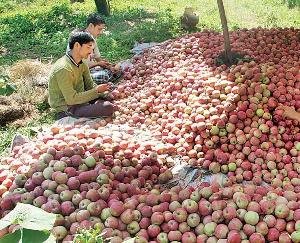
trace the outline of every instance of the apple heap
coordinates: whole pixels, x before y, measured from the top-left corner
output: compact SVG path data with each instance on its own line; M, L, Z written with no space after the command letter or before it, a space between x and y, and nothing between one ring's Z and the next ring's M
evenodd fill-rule
M206 31L167 41L134 58L134 66L125 72L125 80L111 93L120 109L114 119L95 120L83 123L80 119L75 125L53 126L34 141L14 148L10 157L1 160L7 167L0 172L1 191L2 199L0 203L2 217L10 211L18 201L28 203L59 215L53 232L58 239L71 240L80 228L100 227L107 238L114 242L121 242L130 237L136 237L135 242L280 242L300 242L300 179L299 175L300 155L300 140L299 123L282 117L281 105L288 105L300 110L300 51L299 30L291 28L269 30L258 28L249 30L244 29L231 33L232 49L253 60L239 63L230 67L215 65L215 59L223 49L223 37L218 33ZM225 173L228 177L221 186L215 181L200 184L197 188L175 186L166 190L162 185L173 177L169 169L174 165L172 156L179 156L190 165L202 167L213 173ZM14 226L4 232L12 232Z
M112 154L107 151L99 150L86 157L82 148L65 148L61 153L53 147L49 147L47 152L41 155L38 161L31 165L30 170L23 174L18 174L9 190L2 199L0 203L2 217L6 215L19 202L32 204L43 209L48 212L54 213L59 215L54 231L59 240L66 238L68 231L70 234L67 239L76 233L79 228L102 227L109 227L118 228L119 224L125 226L125 223L121 224L122 220L129 223L131 216L136 215L138 222L141 216L140 212L136 208L137 197L142 195L154 205L158 203L159 195L160 191L156 189L159 175L166 174L167 180L169 179L170 173L165 173L167 169L158 163L156 154L152 152L140 159L135 158L124 150L114 148ZM132 235L135 230L134 223L130 222L131 225L126 228ZM11 232L13 228L7 230Z
M136 242L225 242L225 238L229 242L297 242L300 218L299 203L294 192L281 190L281 196L265 187L251 184L222 187L214 182L210 185L203 183L196 189L191 187L183 188L175 186L169 190L163 190L158 187L143 194L136 194L123 200L117 196L117 192L103 196L100 185L104 181L100 181L99 188L77 193L73 190L72 199L60 196L56 199L48 197L47 202L50 208L41 206L47 211L60 213L54 228L54 233L59 239L70 240L79 228L101 227L105 236L113 242L120 242L132 236L136 236ZM25 194L18 192L22 199ZM90 183L95 187L96 183ZM72 201L63 201L68 199Z
M300 109L299 37L297 29L274 29L266 30L258 28L250 30L240 30L231 34L233 50L244 54L253 60L249 62L241 62L228 68L223 65L218 67L213 64L214 60L223 49L222 35L212 32L202 32L166 42L161 46L151 49L141 56L135 57L135 66L129 70L125 76L127 80L116 88L113 94L118 100L120 109L113 123L120 124L124 123L148 128L161 137L165 144L175 147L176 153L191 165L200 166L214 173L222 172L227 174L232 181L239 183L244 180L254 180L258 185L263 181L277 186L298 177L300 158L300 135L298 121L283 119L280 105L286 105Z
M149 136L149 132L144 131L120 125L119 126L109 125L110 119L93 121L89 124L80 120L73 125L69 125L62 127L54 126L40 134L36 141L25 144L21 146L14 146L11 157L1 158L1 165L0 179L4 188L1 192L1 196L5 196L12 185L16 175L21 176L15 181L26 180L25 174L31 170L42 169L46 168L51 160L63 160L55 164L50 164L50 167L54 167L54 170L61 170L65 167L74 167L80 170L86 170L95 166L96 161L86 158L91 156L100 157L101 162L105 155L111 156L113 153L115 157L105 161L111 164L117 166L121 164L130 165L129 160L133 158L134 164L142 157L147 155L152 148L156 152L156 147L161 148L164 144L151 136ZM160 179L166 178L165 173L160 173ZM54 172L49 167L45 173ZM169 147L169 152L173 149ZM18 184L22 185L22 181Z

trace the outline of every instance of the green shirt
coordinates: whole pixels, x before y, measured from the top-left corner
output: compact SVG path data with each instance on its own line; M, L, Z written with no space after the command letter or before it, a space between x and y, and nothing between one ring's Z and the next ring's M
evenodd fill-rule
M67 110L69 106L86 103L99 97L101 95L95 90L94 83L90 75L88 66L84 63L77 64L72 58L72 57L67 54L55 62L52 69L48 85L49 97L49 103L52 108L59 112Z

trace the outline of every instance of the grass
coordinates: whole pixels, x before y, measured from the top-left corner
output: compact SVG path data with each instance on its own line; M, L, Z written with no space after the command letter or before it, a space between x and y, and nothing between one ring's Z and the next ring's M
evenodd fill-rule
M9 148L12 140L16 133L17 134L22 134L23 136L30 137L34 136L36 133L35 128L39 128L42 124L49 124L53 123L54 119L54 114L50 112L43 112L45 113L41 113L39 118L35 120L33 120L27 123L26 126L21 127L17 126L7 126L1 127L0 125L0 155L2 154L6 154L7 152L7 148Z
M94 0L87 0L83 3L70 4L68 0L1 0L0 5L0 67L7 67L22 59L35 58L46 62L53 61L64 54L69 32L76 27L83 27L87 15L95 10ZM146 42L155 41L159 42L186 34L179 26L179 17L187 6L193 7L200 17L200 21L198 25L198 31L205 29L221 30L216 0L184 0L180 1L174 0L155 1L149 0L113 0L111 3L112 15L106 19L109 32L98 39L98 42L102 56L112 61L117 61L130 58L132 54L130 52L135 42L142 41ZM275 27L300 27L299 8L299 0L224 0L230 31L242 28L252 28L260 26L268 28ZM0 154L8 146L13 135L17 132L29 134L30 128L9 126L1 128ZM34 125L53 122L53 118L46 113L40 113L40 119L34 120ZM26 125L31 126L32 122Z
M69 32L76 27L83 27L86 16L89 12L95 11L94 1L86 0L86 3L77 3L72 5L66 0L45 0L3 0L0 6L0 41L2 48L6 51L6 55L0 55L0 65L11 64L18 60L30 57L45 60L52 60L61 56L64 52ZM113 61L121 60L130 56L130 50L135 41L161 41L184 34L178 27L178 17L183 13L185 6L193 6L200 17L199 29L208 29L221 30L216 1L209 0L195 1L179 1L171 0L157 1L154 5L152 0L139 0L125 1L116 0L111 2L112 6L112 16L107 18L108 28L110 32L108 36L104 36L98 40L103 55ZM290 9L279 0L224 0L230 29L261 27L271 27L300 26L299 8Z

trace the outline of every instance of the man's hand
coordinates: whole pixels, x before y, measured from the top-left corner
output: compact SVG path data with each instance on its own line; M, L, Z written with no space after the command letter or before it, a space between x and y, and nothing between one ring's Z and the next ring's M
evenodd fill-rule
M102 93L109 90L110 88L111 87L107 84L101 84L97 86L96 89L98 93Z
M279 108L283 110L284 111L283 116L285 118L287 118L298 121L299 123L300 121L300 113L295 110L294 108L287 106L280 106Z
M111 65L108 61L102 60L98 62L97 61L97 65L103 68L109 68Z
M287 106L280 106L279 108L283 110L284 111L283 116L284 117L293 118L296 112L295 109L291 108L293 107Z
M116 65L112 65L110 66L110 70L114 73L120 71L121 69L119 65L117 63Z

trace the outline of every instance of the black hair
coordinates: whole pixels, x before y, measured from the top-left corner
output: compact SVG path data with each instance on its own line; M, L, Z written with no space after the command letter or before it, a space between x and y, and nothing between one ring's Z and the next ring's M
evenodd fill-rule
M87 19L87 26L89 26L89 24L98 25L106 24L104 19L96 13L93 13L89 15Z
M81 45L89 43L95 41L93 37L90 33L80 30L75 31L71 32L68 43L69 43L69 48L72 49L77 41L80 45Z

